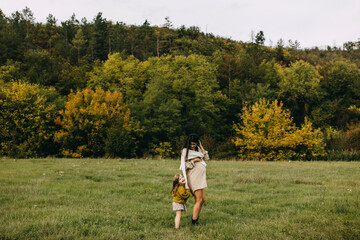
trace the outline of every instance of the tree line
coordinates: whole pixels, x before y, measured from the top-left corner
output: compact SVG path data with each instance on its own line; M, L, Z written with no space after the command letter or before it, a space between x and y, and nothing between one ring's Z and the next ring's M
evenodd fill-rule
M107 20L99 12L91 22L84 18L80 22L73 14L68 21L60 22L50 13L45 23L35 22L32 11L27 7L6 17L0 9L0 155L18 157L37 157L54 156L77 157L143 157L149 156L176 157L189 133L195 132L201 135L205 146L213 151L213 158L230 158L280 160L285 159L308 159L357 158L360 147L360 59L360 42L348 42L341 47L301 49L299 42L290 40L286 43L281 39L273 46L265 46L265 35L261 30L248 42L241 42L201 32L198 27L184 27L174 28L168 17L162 26L153 26L147 21L138 26ZM286 139L298 145L285 145ZM256 148L252 147L253 142L259 141ZM283 142L274 145L282 136ZM259 137L254 137L255 131Z

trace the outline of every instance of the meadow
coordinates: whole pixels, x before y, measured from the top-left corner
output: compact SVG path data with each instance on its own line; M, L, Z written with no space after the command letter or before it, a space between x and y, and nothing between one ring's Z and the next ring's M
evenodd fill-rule
M206 192L206 202L199 218L200 226L195 227L191 226L191 211L195 198L190 198L187 205L189 211L183 214L180 231L173 229L175 215L172 209L170 192L173 175L178 172L179 160L113 159L15 159L5 158L0 160L0 239L360 239L360 162L259 162L209 161L207 169L208 185Z

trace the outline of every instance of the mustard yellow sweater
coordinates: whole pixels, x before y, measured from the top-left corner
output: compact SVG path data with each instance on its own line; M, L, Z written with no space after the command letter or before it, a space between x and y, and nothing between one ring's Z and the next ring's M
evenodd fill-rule
M190 196L190 189L185 189L185 187L181 185L177 188L177 190L174 196L173 197L173 202L182 203L180 204L185 204L187 200Z

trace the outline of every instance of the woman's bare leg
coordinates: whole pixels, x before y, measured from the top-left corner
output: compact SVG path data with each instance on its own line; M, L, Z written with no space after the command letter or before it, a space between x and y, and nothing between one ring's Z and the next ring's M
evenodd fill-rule
M205 189L199 189L194 192L195 199L195 203L193 207L193 214L192 219L194 220L198 219L202 206L205 201Z

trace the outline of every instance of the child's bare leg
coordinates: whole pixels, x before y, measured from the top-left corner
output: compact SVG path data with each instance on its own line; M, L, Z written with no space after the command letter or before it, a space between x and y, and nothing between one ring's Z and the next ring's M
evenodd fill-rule
M175 229L179 229L180 227L180 223L182 212L183 211L179 210L177 212L176 210L175 223Z

